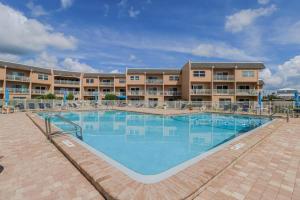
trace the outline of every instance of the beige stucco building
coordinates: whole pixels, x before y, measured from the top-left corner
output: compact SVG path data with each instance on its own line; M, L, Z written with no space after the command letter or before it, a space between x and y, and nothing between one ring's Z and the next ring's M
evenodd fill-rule
M10 99L33 99L48 93L52 93L59 97L63 97L65 92L74 94L75 99L82 100L92 100L96 98L104 98L106 94L111 93L120 96L126 96L128 100L167 101L179 100L196 101L228 101L232 102L239 101L257 101L258 92L262 89L262 81L259 80L259 72L265 68L264 63L244 62L196 62L188 61L182 68L172 69L168 68L164 69L128 68L124 74L102 73L87 73L64 71L24 65L10 62L0 61L0 99L4 99L6 88L9 89Z

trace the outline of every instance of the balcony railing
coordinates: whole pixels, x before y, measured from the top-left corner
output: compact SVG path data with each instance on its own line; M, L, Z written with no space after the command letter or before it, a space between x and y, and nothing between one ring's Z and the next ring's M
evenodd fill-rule
M211 89L191 89L191 94L194 95L210 95L211 93Z
M6 77L7 80L16 81L29 82L30 80L30 78L26 76L13 75L7 74Z
M115 94L118 96L126 96L126 92L116 92Z
M98 92L96 91L85 91L84 94L86 96L98 96Z
M8 90L10 93L21 94L29 94L29 89L27 88L8 88Z
M237 89L236 92L237 95L242 95L257 96L258 94L258 90L252 89Z
M221 81L233 81L234 79L234 75L214 75L214 80Z
M65 80L55 80L54 82L55 84L59 84L74 85L80 85L80 81Z
M129 90L128 95L137 96L143 96L144 95L144 91L130 91Z
M64 95L65 91L63 90L56 90L55 89L54 94L59 95ZM71 93L71 94L75 95L79 95L79 91L66 91L67 94Z
M36 89L32 89L31 92L33 94L39 94L41 95L45 94L49 92L49 90Z
M181 92L175 91L165 91L164 94L166 96L181 96Z
M234 89L214 89L214 94L227 95L234 95L234 91L235 93Z
M161 91L149 91L148 89L147 94L147 95L158 96L162 96L163 94L163 92Z
M163 80L161 79L146 79L146 83L149 84L163 84Z
M100 86L114 86L114 82L100 82Z

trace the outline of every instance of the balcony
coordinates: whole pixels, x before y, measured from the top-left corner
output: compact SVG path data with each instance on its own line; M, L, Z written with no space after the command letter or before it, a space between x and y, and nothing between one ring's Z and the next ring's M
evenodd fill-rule
M55 84L70 85L80 85L80 81L66 80L55 80L54 82Z
M84 94L84 96L98 96L98 91L85 91Z
M102 82L101 80L100 85L100 86L111 87L115 86L114 85L114 82L113 81L109 82Z
M64 95L65 91L68 95L70 93L74 95L79 95L79 91L69 91L59 90L55 90L54 93L56 95Z
M29 94L29 89L27 88L8 88L8 90L10 93L17 94Z
M234 81L234 75L214 75L214 81Z
M164 94L166 96L181 96L181 92L175 91L165 91Z
M214 89L214 94L221 95L234 95L235 92L234 89Z
M252 89L237 89L236 92L237 95L248 96L257 96L258 94L258 90Z
M13 75L7 74L6 77L7 80L12 81L19 81L26 82L30 82L30 78L26 76Z
M130 91L129 90L128 95L135 96L143 96L144 95L144 91Z
M116 92L115 94L118 96L126 96L126 92Z
M211 95L211 89L191 89L191 94L194 95Z
M43 95L49 92L49 90L36 89L32 89L31 92L32 94Z
M163 92L161 91L149 91L148 89L147 94L147 95L154 96L162 96L163 94Z
M0 88L0 94L4 93L4 89L2 88Z
M163 79L146 79L146 84L154 85L159 84L163 84Z

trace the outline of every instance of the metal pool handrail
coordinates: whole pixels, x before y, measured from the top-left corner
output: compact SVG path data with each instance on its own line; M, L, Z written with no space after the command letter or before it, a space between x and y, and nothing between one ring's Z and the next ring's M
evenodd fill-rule
M51 131L51 122L53 117L56 117L65 122L73 126L74 128L76 137L80 139L81 140L83 139L82 132L82 127L79 125L67 119L60 115L56 114L54 115L47 115L45 118L46 133L49 140L50 138L50 137L53 133Z

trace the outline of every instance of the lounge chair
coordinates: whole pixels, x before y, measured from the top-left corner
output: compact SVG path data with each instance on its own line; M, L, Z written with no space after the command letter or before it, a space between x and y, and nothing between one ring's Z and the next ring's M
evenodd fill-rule
M230 110L230 105L224 105L223 110L225 112Z
M232 106L232 112L237 112L238 108L238 106L236 104Z
M72 103L73 107L75 108L79 108L79 107L76 103Z
M45 103L45 107L48 109L51 109L51 107L50 103Z
M30 110L34 110L35 108L35 104L33 103L29 103L28 106Z
M246 104L244 104L242 108L243 113L244 112L248 112L249 110L249 106Z
M25 107L23 103L21 103L16 106L17 107L19 111L25 111Z
M45 108L45 107L44 103L38 103L38 105L39 109L44 110Z

